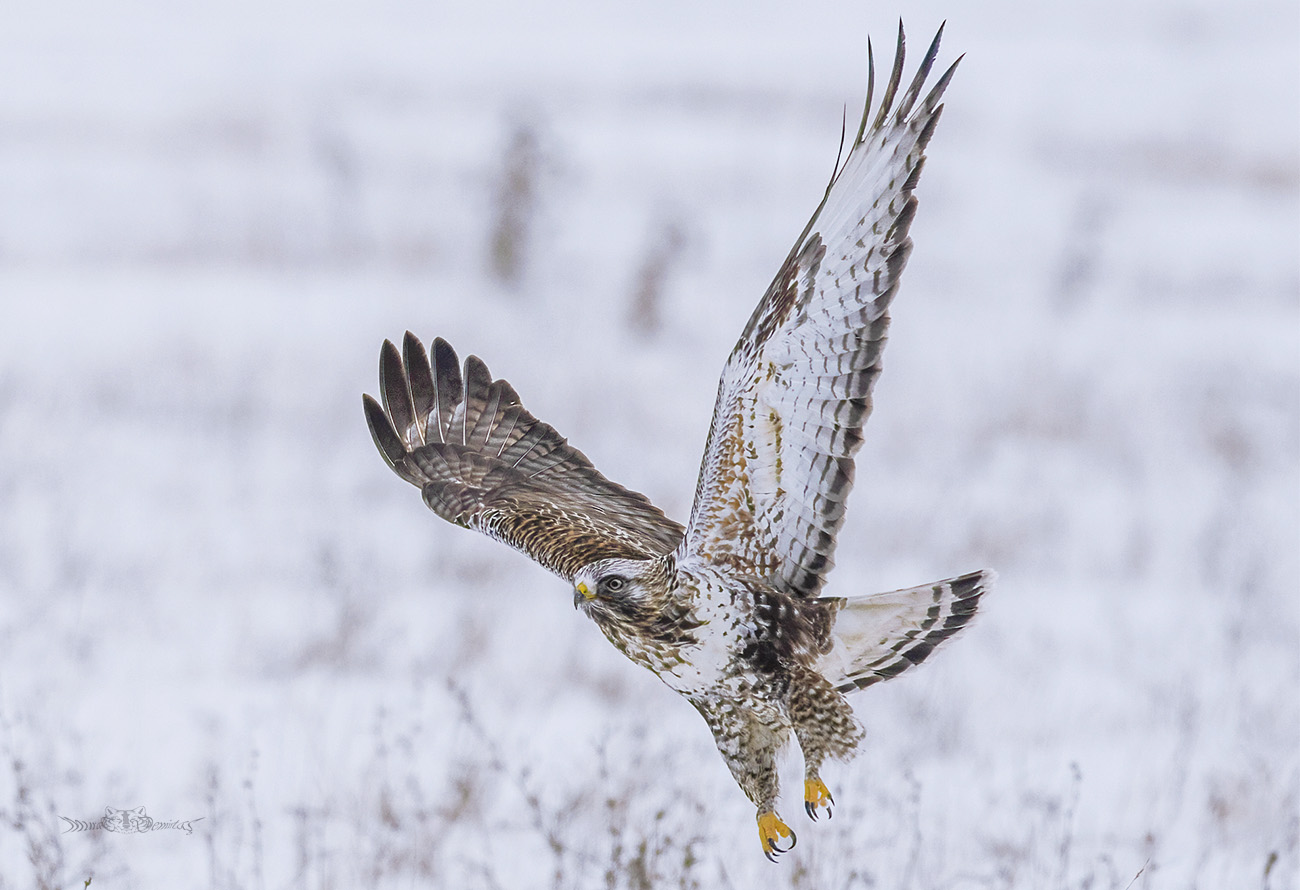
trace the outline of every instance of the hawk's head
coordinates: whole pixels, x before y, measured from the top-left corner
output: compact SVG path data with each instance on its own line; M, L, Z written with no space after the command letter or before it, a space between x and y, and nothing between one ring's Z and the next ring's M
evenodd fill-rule
M667 590L669 574L662 559L640 560L621 558L607 558L585 565L574 576L574 608L581 607L590 615L595 611L626 613L642 611L663 597Z
M649 588L658 578L661 593L663 584L663 570L654 571L655 560L603 559L581 567L573 577L573 608L584 607L589 613L591 608L601 608L601 604L643 604L650 594Z
M692 631L699 626L687 603L679 601L674 557L670 554L647 560L616 558L602 559L584 566L574 576L574 604L597 624L610 641L626 654L658 672L666 665L679 662L679 647L694 642Z

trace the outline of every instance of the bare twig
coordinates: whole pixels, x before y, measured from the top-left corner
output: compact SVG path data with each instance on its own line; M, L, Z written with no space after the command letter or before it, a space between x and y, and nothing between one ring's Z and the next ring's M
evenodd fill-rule
M1143 865L1134 876L1127 886L1126 884L1125 890L1130 890L1139 877L1141 877L1150 863L1150 859L1148 858Z
M1069 862L1073 839L1073 819L1078 804L1081 785L1081 771L1077 763L1071 762L1070 767L1072 776L1069 794L1062 816L1062 834L1059 849L1057 886L1063 890L1068 886L1068 878Z

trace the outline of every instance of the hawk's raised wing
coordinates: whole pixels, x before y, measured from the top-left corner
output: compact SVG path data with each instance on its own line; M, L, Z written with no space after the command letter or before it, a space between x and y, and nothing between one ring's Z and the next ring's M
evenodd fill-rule
M426 504L437 514L460 526L477 529L521 551L568 581L585 564L608 557L645 559L671 552L682 538L682 527L668 518L644 496L609 481L553 428L527 413L510 383L492 378L485 364L473 355L465 360L463 378L455 351L441 338L434 340L431 359L416 336L407 331L401 355L391 341L384 341L380 363L382 406L369 395L364 396L365 413L376 445L394 472L421 489Z
M759 576L797 596L817 595L830 568L854 472L853 456L860 447L889 322L888 310L912 245L907 233L917 205L912 193L922 168L925 148L943 108L938 102L957 65L950 67L918 105L917 100L938 52L941 26L910 85L895 106L905 53L901 21L895 62L874 120L870 120L875 71L869 47L869 82L864 116L845 163L833 176L823 200L753 314L723 371L684 549L685 554Z

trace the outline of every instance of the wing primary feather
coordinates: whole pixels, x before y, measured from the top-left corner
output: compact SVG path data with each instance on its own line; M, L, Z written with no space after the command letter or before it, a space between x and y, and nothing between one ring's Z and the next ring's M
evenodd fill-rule
M409 479L408 473L403 470L401 465L406 453L404 445L393 428L382 406L371 395L365 394L363 398L363 405L368 425L373 439L385 461L397 474Z
M390 422L397 435L409 448L422 443L413 440L412 429L414 422L414 413L404 371L402 358L397 348L391 341L386 339L381 349L380 366L380 386L384 407Z
M946 21L939 28L932 41L911 83L899 104L896 114L896 120L900 123L906 119L933 65L938 53Z
M436 410L436 387L434 383L428 355L421 342L412 332L406 331L402 348L408 386L414 411L414 418L421 443L430 441L427 427L429 420Z
M905 36L902 22L900 18L896 54L892 71L884 93L882 96L880 108L872 126L873 130L880 129L889 114L898 87L901 80L905 54Z
M482 409L472 430L467 433L466 446L478 451L483 451L497 419L501 401L501 391L498 384L494 383L488 387L486 403Z
M463 386L457 354L447 341L440 337L435 339L431 350L437 394L437 442L450 443L449 433L453 416L460 399Z
M873 98L875 74L874 59L871 40L868 36L868 72L866 98L863 113L857 133L854 140L854 147L862 144L868 123Z
M483 361L476 356L471 355L466 358L464 365L463 392L461 403L454 417L450 440L464 446L470 446L470 436L486 406L491 385L491 375Z
M829 193L839 175L840 169L840 162L843 157L843 149L845 144L847 120L847 106L845 106L842 113L842 127L838 150L831 178L827 186L826 193Z
M949 84L958 66L964 58L964 54L957 58L941 76L922 101L922 113L933 110Z

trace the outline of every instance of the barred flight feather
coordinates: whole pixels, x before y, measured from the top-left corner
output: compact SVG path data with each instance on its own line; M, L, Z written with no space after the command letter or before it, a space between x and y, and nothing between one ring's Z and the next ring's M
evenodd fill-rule
M956 66L950 67L917 105L937 53L941 27L910 85L899 99L905 46L901 26L894 65L871 125L874 61L869 51L868 99L860 126L844 164L837 169L822 201L751 317L721 376L710 435L698 482L694 509L679 555L717 561L756 573L768 568L766 581L795 596L816 596L825 582L844 515L843 503L853 483L853 456L864 441L860 430L867 417L889 323L889 309L912 247L908 231L916 210L915 187L924 159L924 150L942 107L938 102Z
M479 530L526 553L568 581L581 566L608 557L647 559L673 551L682 538L682 527L666 517L642 495L609 481L556 431L527 412L509 382L493 379L485 364L475 356L467 357L462 375L455 351L441 338L434 341L431 359L418 339L408 331L401 352L387 340L380 353L381 404L367 395L363 401L373 439L394 472L419 488L429 509L455 524Z

